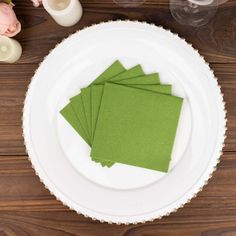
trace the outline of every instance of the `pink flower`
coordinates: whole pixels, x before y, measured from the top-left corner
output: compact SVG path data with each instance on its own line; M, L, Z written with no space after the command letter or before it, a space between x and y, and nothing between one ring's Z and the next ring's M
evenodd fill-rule
M0 3L0 35L4 35L9 37L13 37L14 36L21 31L21 25L17 18L13 9L13 4Z
M32 1L34 6L37 7L41 5L42 4L42 0L30 0Z

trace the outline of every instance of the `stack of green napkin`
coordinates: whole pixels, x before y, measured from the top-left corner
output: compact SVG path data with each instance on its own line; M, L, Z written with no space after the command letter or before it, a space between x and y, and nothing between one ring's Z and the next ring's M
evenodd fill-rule
M179 118L181 110L183 99L175 96L171 96L171 85L161 85L158 73L145 75L140 64L130 69L126 70L120 62L116 61L86 88L81 89L81 93L71 98L69 103L61 110L61 114L92 149L91 156L93 161L101 163L102 166L112 167L116 162L151 169L166 172L168 171L170 161Z

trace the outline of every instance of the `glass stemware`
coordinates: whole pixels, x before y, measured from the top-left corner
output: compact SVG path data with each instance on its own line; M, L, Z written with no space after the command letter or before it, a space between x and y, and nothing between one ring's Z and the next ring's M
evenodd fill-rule
M196 26L200 26L204 25L210 21L216 13L217 12L218 4L218 0L170 0L170 9L171 13L175 20L181 24L186 25Z

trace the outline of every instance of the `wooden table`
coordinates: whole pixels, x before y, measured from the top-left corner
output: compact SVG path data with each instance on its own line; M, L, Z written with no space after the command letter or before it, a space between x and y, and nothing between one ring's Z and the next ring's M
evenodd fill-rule
M31 235L39 236L50 235L76 235L89 236L94 235L107 236L138 236L142 235L155 236L195 236L199 235L210 236L222 235L227 236L236 235L236 0L230 1L220 7L213 21L204 27L194 28L180 25L174 21L168 9L168 0L148 0L142 7L131 9L118 8L111 0L81 0L84 10L84 16L80 23L70 28L63 28L54 23L42 7L34 8L29 0L15 0L15 10L22 24L23 31L16 37L23 46L23 56L19 62L12 65L0 64L0 235L14 235L18 236ZM21 121L23 103L26 90L33 74L38 65L53 47L64 38L77 30L98 22L117 19L127 19L151 22L168 28L185 38L196 47L209 63L219 80L227 104L228 116L228 127L227 138L223 156L217 170L214 174L208 185L204 187L201 193L183 208L167 217L150 223L125 226L111 225L86 218L70 210L54 198L39 180L27 158L22 136Z

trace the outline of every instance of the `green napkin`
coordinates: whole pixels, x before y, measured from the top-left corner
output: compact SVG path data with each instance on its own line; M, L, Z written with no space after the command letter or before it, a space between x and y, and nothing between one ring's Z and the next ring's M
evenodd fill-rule
M103 91L104 85L94 85L90 88L92 91L92 98L91 102L92 106L91 112L92 128L92 136L91 143L93 140L94 134L98 117L100 107ZM129 85L130 87L142 89L165 94L171 95L171 85ZM122 81L120 81L120 84L122 84Z
M160 84L160 79L158 73L154 73L149 75L144 75L137 77L131 78L127 77L126 79L122 79L120 80L116 78L121 78L121 76L119 75L113 79L108 80L109 82L113 82L117 83L131 86L135 86L141 88L142 88L143 85L145 89L148 89L153 90L153 86L152 88L151 85L155 85ZM92 95L91 102L91 113L94 109L94 117L93 114L91 120L92 122L92 131L91 142L92 142L97 119L97 115L99 110L101 98L102 97L103 89L102 90L101 88L96 90L94 96L93 93L93 89L91 92L91 97ZM123 74L129 74L129 76L134 76L134 73L130 73L132 69L129 71L125 71L127 72L122 73L123 78L124 78ZM93 105L93 102L95 102L95 105ZM146 86L149 85L150 87Z
M151 85L160 84L160 80L159 75L158 73L152 73L154 74L150 74L137 77L133 78L128 79L130 80L123 80L114 82L117 83L125 85L130 85L134 84L139 85ZM110 80L109 81L110 83Z
M89 136L91 139L92 134L91 125L91 110L90 106L91 100L91 94L90 87L85 88L81 89L81 93L83 106L83 110L85 115L86 121L86 125L87 123Z
M178 97L166 95L148 91L110 83L106 83L103 94L98 120L91 151L92 158L102 161L120 162L121 163L167 172L168 170L177 127L182 105L183 99Z
M91 112L92 118L92 130L93 134L94 134L98 117L101 103L104 86L105 85L93 85L92 87L91 85L92 93L92 102L91 100L92 108ZM135 88L144 89L152 91L166 94L171 95L171 85L128 85ZM104 166L111 167L114 163L115 162L106 161L102 161L102 162L96 159L92 158L94 161L99 162L100 162L102 166ZM91 144L93 141L93 137L92 135Z
M108 75L103 81L103 82L108 81L116 82L125 80L131 78L139 76L144 75L144 73L141 66L139 65L138 65L134 67L117 75L117 76L110 78L108 78ZM95 119L92 120L92 112L89 116L89 111L92 111L92 106L91 97L88 97L88 94L91 94L91 87L89 87L85 89L85 94L83 97L83 90L82 93L82 99L85 105L84 104L84 109L87 117L91 117L87 119L89 124L91 124L89 128L91 130L91 134L90 139L92 143L94 128L95 130ZM111 167L114 163L108 161L108 162L105 161L101 162L98 160L94 159L92 159L96 162L100 162L101 165L104 166ZM99 111L100 103L97 103L97 101L101 101L99 99L102 95L102 91L101 91L97 98L99 100L95 100L95 105L98 110L97 109L97 113ZM97 116L96 114L96 118L97 120Z
M142 90L147 90L160 93L171 95L172 91L172 87L173 86L164 84L160 85L156 84L152 85L153 84L148 85L150 84L142 85L137 85L133 84L135 85L127 85L127 86L135 88L144 89ZM122 83L118 83L121 84L122 86Z
M121 81L129 79L138 77L139 76L145 75L145 73L144 73L142 68L141 65L137 65L128 70L124 71L121 73L115 76L103 81L104 82L100 84L103 84L108 81L110 82L113 81L111 82Z
M141 89L146 89L152 91L160 92L168 94L172 93L171 92L171 86L169 85L160 86L154 84L159 84L159 78L158 74L154 74L146 76L144 81L144 73L140 65L136 66L130 70L126 71L119 61L117 61L99 76L92 84L103 84L107 80L118 83L125 84ZM61 112L64 117L89 145L91 145L91 141L92 133L95 128L95 126L92 130L92 126L91 93L91 86L82 90L81 94L71 98L71 103L68 104ZM103 91L101 89L99 93L101 94L97 95L98 101L97 99L95 103L97 107L97 114L95 115L96 119L94 119L93 123L96 124L98 114L100 105L101 104L96 102L100 101L102 96ZM107 166L112 166L113 163L109 161L102 161L101 164ZM100 162L100 161L93 158L95 161ZM129 79L131 81L125 81Z
M89 130L89 126L86 118L84 105L83 103L81 94L75 96L70 99L70 103L72 107L77 118L85 131L87 137L91 140L90 135L91 137ZM91 141L90 142L91 144Z
M88 108L85 103L88 102L90 101L88 99L83 103L81 94L79 94L70 99L70 103L66 106L72 106L73 109L73 113L72 113L72 109L68 108L67 108L67 117L70 117L70 120L66 119L65 115L64 117L71 125L73 127L75 126L74 122L76 122L80 123L80 127L84 130L83 136L86 136L86 140L88 144L91 144L90 140L91 134L90 124L89 121L90 117L87 118L86 115L88 111L87 108ZM107 79L108 78L115 76L126 70L122 64L118 61L115 61L112 65L101 74L93 83L95 83L95 84ZM77 118L78 119L75 118L71 119L71 116L73 115L76 114ZM77 129L76 131L80 134L80 131ZM86 97L89 99L90 95ZM72 114L68 114L71 112Z
M90 140L86 134L86 133L81 124L77 118L76 114L75 114L73 109L71 105L69 104L63 108L60 112L62 115L74 129L76 132L80 134L80 136L84 139L87 144L91 146Z
M160 82L159 74L158 73L154 73L149 75L144 75L137 77L136 78L135 75L137 75L143 73L143 71L139 69L142 67L139 65L127 71L122 73L117 76L110 79L109 82L114 82L122 84L126 84L130 86L133 86L130 84L138 84L135 86L139 86L140 89L144 84L143 80L144 81L148 84L147 85L159 84ZM92 112L91 114L92 116L91 120L92 122L92 135L90 139L91 144L92 142L95 128L100 105L101 98L102 96L103 90L97 90L95 96L93 96L92 91L91 89L91 96L92 94L91 103L91 112L94 109L97 113L93 117ZM100 163L104 166L110 167L115 163L104 161ZM93 158L91 158L95 161L98 162L100 161ZM95 105L94 106L92 105L93 101L95 101ZM134 76L133 78L127 78L130 76ZM132 82L127 82L127 81L131 81Z
M82 89L82 93L70 99L71 103L67 106L72 106L74 111L71 115L76 114L77 118L73 117L74 118L66 121L71 123L72 127L76 126L76 122L78 123L83 132L81 136L86 138L86 143L91 144L92 131L91 130L91 104L90 87ZM109 79L108 76L110 76L120 72L123 68L120 66L121 64L116 62L101 75L97 78L103 78L104 82L106 78L106 80L117 82L121 81L121 83L125 83L125 80L131 77L134 77L145 74L144 73L140 65L134 67L129 70L119 74L116 76ZM159 85L159 79L158 74L153 74L148 76L132 79L132 83L141 83L144 78L149 84L158 83ZM111 163L105 163L106 166L111 166ZM135 85L141 88L142 85ZM72 111L69 108L68 111ZM79 131L77 127L77 133ZM99 95L102 96L102 93ZM98 108L101 105L99 104ZM97 114L96 117L97 119Z
M129 78L130 76L134 76L134 77L144 73L140 65L136 66L133 68L129 70L122 73L120 73L121 69L120 65L121 64L116 62L104 72L103 72L102 76L98 76L99 80L95 79L96 83L103 83L101 82L107 80L112 81L114 77L114 81L124 84L140 84L144 83L143 80L148 84L159 84L160 80L159 79L159 75L156 73L144 76L142 76L134 78ZM70 99L70 104L71 104L78 119L85 132L88 138L90 144L93 136L93 132L91 120L91 94L90 87L81 90L82 92L78 95L77 95ZM113 77L109 80L108 77L113 75ZM131 82L127 82L128 78ZM119 73L118 76L117 75L116 77L117 73Z
M89 129L91 132L91 139L92 141L93 133L92 122L91 111L92 107L91 100L92 95L91 92L91 87L87 87L87 88L82 89L81 96L82 94L82 99L84 104L84 108L88 122ZM139 65L136 66L117 75L110 78L106 75L106 79L107 80L103 79L103 83L104 85L104 81L118 81L123 80L121 81L128 79L139 76L144 75L144 73L141 66ZM109 77L111 74L110 72ZM94 84L94 83L95 82L91 83Z
M114 76L115 76L125 71L126 70L122 64L117 60L118 61L116 61L98 77L91 83L94 84L99 84L103 83L103 82L108 80Z

